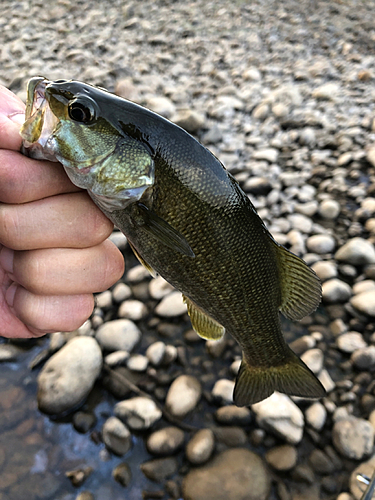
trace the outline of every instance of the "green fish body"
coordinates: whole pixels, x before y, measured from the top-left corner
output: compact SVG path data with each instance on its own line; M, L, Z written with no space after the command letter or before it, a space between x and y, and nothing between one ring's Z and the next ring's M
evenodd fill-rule
M281 331L279 312L291 319L300 319L315 310L320 301L321 289L317 276L302 260L277 243L266 228L249 199L218 159L184 130L156 114L136 104L89 85L72 81L49 82L39 77L29 82L26 121L20 133L31 156L60 160L74 184L87 189L93 200L125 235L140 261L153 273L157 273L182 292L193 327L204 339L220 339L226 330L242 347L243 359L234 390L234 402L240 406L253 404L271 395L275 390L291 395L312 398L324 396L325 390L315 376L287 345Z

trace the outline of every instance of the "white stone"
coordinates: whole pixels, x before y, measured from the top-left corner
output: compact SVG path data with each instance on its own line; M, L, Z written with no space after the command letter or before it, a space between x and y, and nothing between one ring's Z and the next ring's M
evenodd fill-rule
M113 300L117 303L123 302L125 300L130 298L132 294L132 292L129 286L124 283L120 282L113 288L112 293Z
M211 393L214 399L218 400L223 404L233 404L233 394L235 383L234 381L226 379L220 379L216 381Z
M265 160L269 162L270 163L276 163L278 158L279 153L277 149L273 148L266 148L264 149L258 150L253 153L253 158L257 160Z
M140 354L131 355L127 362L127 366L130 370L139 372L143 372L147 369L149 361L147 357Z
M316 348L314 349L310 349L305 352L301 356L302 361L307 365L314 374L319 374L323 367L324 355L321 349Z
M161 429L154 432L148 437L147 442L147 448L150 453L157 455L171 455L173 454L182 447L184 440L184 432L177 427L170 426Z
M375 317L375 290L370 290L365 292L360 293L352 297L350 301L351 305L360 312L372 317Z
M146 355L152 365L157 366L158 366L162 363L166 350L166 345L161 341L157 341L159 342L155 342L149 346L146 352Z
M374 434L374 430L369 421L360 418L350 417L348 419L335 422L332 433L332 438L334 446L341 454L350 459L360 460L371 453L373 448Z
M156 314L163 317L170 317L179 316L187 312L187 308L185 303L183 301L182 294L177 291L173 291L164 297L158 305L156 306L155 311Z
M330 261L318 261L311 266L312 268L316 273L320 279L322 281L326 281L332 278L333 278L337 277L338 273L336 264L334 262Z
M315 402L305 410L305 415L306 423L315 429L315 430L320 431L323 427L326 421L327 413L326 408L319 402Z
M196 407L201 397L202 391L201 384L195 377L186 375L181 375L174 380L169 389L166 399L166 408L172 415L179 418L183 418Z
M129 282L133 284L139 283L148 278L151 276L148 270L142 265L136 265L128 271L126 277Z
M172 291L173 291L173 286L169 284L166 280L160 276L159 276L154 279L151 280L149 284L149 290L150 296L154 299L159 300L166 296L167 295Z
M351 288L348 284L336 278L334 278L327 281L322 284L322 292L323 300L327 303L342 303L347 301L350 297L352 293Z
M111 367L122 366L120 365L125 365L127 361L129 358L130 354L126 351L120 350L122 351L115 351L105 356L104 360L107 365Z
M370 280L365 280L355 283L352 288L354 296L355 295L361 293L375 290L375 281L368 279Z
M340 205L337 201L329 199L322 201L319 207L319 213L322 218L329 220L333 220L337 218L340 212Z
M141 339L141 333L138 327L129 319L119 319L105 323L99 327L96 333L96 338L103 350L114 351L122 350L131 352L135 346Z
M367 345L361 333L353 331L349 331L337 337L336 341L338 348L342 351L347 353L351 353L358 349L366 347Z
M205 463L211 456L213 452L215 444L214 432L210 429L202 429L197 431L195 435L191 439L188 443L186 447L186 456L190 463L195 465L199 465Z
M130 449L131 445L131 435L129 430L122 421L115 417L109 417L103 426L102 435L104 444L106 445L108 449L117 455L121 456L125 454Z
M307 249L312 252L314 252L318 254L322 254L329 253L333 252L335 248L335 240L331 235L317 234L319 235L314 235L308 238L306 242Z
M373 244L368 241L364 239L359 237L355 237L346 243L336 252L335 256L336 260L342 261L354 265L364 265L371 264L375 263L375 250Z
M114 408L114 412L116 416L127 424L131 429L138 430L143 430L149 428L162 417L162 412L151 399L144 397L135 397L130 399L122 401L116 404Z
M340 91L340 87L337 83L329 82L331 83L326 83L317 88L312 92L312 96L317 99L322 100L336 100L336 98Z
M96 307L101 308L108 308L112 306L112 295L111 291L107 290L95 296L96 306Z
M147 308L144 303L138 300L125 300L120 306L118 310L118 316L121 318L127 318L131 320L136 321L140 320L147 316L148 312Z

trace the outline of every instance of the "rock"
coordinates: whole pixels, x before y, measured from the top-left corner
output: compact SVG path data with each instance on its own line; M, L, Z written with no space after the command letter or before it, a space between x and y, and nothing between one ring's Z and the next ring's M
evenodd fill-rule
M368 150L367 153L366 158L369 163L374 167L375 167L375 146L371 146Z
M103 426L102 434L103 440L108 449L117 455L121 456L128 452L131 446L131 435L129 429L124 425L122 421L115 417L109 417Z
M202 113L189 109L179 109L176 114L171 119L175 124L183 128L188 132L192 134L195 133L204 126L205 122L205 117Z
M338 336L336 340L337 345L340 350L347 353L351 353L359 349L367 347L367 344L363 338L362 334L358 332L350 331Z
M65 472L65 476L69 479L74 487L80 487L91 474L93 472L93 468L91 466L87 466L87 467L77 469Z
M238 407L234 405L230 405L228 406L224 406L218 409L215 413L215 417L218 422L222 424L229 425L236 425L245 426L250 424L252 419L250 410L246 407Z
M91 412L87 412L79 411L73 415L73 419L72 419L74 427L78 432L82 433L86 433L90 430L95 426L97 420L95 414Z
M302 439L304 424L304 418L302 412L298 407L287 395L276 392L274 392L270 397L256 404L252 405L252 409L256 415L256 419L259 426L274 433L291 444L298 444Z
M149 290L150 296L154 299L159 300L166 296L167 295L172 291L174 290L173 286L169 284L166 280L160 276L159 276L154 279L151 280L149 284Z
M131 470L128 464L124 462L122 462L115 467L112 473L113 478L120 484L124 487L126 487L130 484L132 477Z
M88 491L81 491L77 496L75 500L95 500L95 499L92 493Z
M277 149L273 148L267 148L255 151L254 150L253 157L254 159L259 160L264 160L270 163L276 163L278 158L279 153Z
M217 442L223 444L229 448L238 447L246 445L247 441L247 436L244 430L237 426L218 426L212 428Z
M321 100L330 100L334 101L339 93L340 92L340 88L338 84L331 82L330 83L326 83L317 88L312 92L312 96L316 99Z
M329 253L333 252L335 248L335 240L331 235L318 234L320 235L315 235L308 238L306 242L306 245L309 251L314 252L318 254L322 254Z
M337 267L335 263L330 261L318 261L311 266L312 268L316 273L322 282L329 280L329 279L337 277L338 271L337 272Z
M119 366L123 366L126 365L130 355L127 351L115 351L105 356L104 360L106 364L112 368Z
M243 190L257 196L261 195L265 196L272 190L272 186L268 178L262 177L258 177L250 177L244 184Z
M96 333L96 338L102 349L109 351L118 351L120 350L130 352L134 349L135 345L141 340L141 333L138 327L133 322L128 319L117 319L103 324L98 329Z
M318 376L319 381L320 381L327 393L331 392L336 386L329 373L326 369L322 369Z
M175 291L170 293L162 299L160 303L156 306L155 311L156 314L163 317L170 317L179 316L187 312L187 308L185 303L183 301L182 295L179 291Z
M138 372L145 372L148 366L148 361L147 357L139 354L136 354L131 356L130 357L127 362L127 366L130 370Z
M91 337L80 336L72 339L59 351L48 360L41 371L38 377L38 405L40 410L48 414L60 414L68 411L74 408L84 401L91 390L95 382L101 371L102 365L102 354L99 346L95 339Z
M146 477L151 480L159 483L163 481L167 478L173 476L177 471L177 467L178 467L176 459L172 457L166 458L157 458L141 464L140 468Z
M255 107L252 113L253 118L257 120L262 121L266 119L270 112L270 107L269 105L264 103L260 103L259 105Z
M183 418L196 407L201 397L202 391L201 384L195 377L187 375L178 376L171 385L167 394L166 401L166 409L174 416L181 419Z
M375 290L371 290L369 291L360 293L352 297L350 301L351 305L361 313L365 314L372 317L375 317Z
M375 346L370 346L359 349L352 353L351 360L353 364L357 369L362 370L372 370L375 366Z
M151 277L151 276L148 270L142 265L137 265L129 269L129 270L126 275L126 278L128 282L132 284L136 284L141 282Z
M214 399L218 401L222 404L233 404L233 394L235 383L234 381L226 379L220 379L216 381L211 393Z
M0 344L0 362L6 362L15 361L21 352L23 352L20 348L12 344Z
M136 321L140 320L146 317L148 313L147 308L144 303L138 300L127 300L122 302L118 310L118 316L121 318L127 318L131 320Z
M374 430L370 422L361 418L349 417L349 418L336 421L333 427L332 436L333 443L336 449L344 456L351 459L360 460L371 453L373 448L374 434Z
M186 456L190 463L196 465L200 465L208 461L212 454L214 450L215 445L215 441L214 434L211 429L201 429L191 438L186 447Z
M96 303L96 307L101 308L108 308L112 306L112 292L108 290L103 292L96 295L95 298Z
M298 338L291 343L290 346L293 351L298 355L300 356L301 355L308 350L314 348L316 344L316 340L310 335L302 335L304 336Z
M326 409L323 404L319 402L315 402L305 410L305 417L306 423L312 427L319 432L323 428L326 421L327 413Z
M116 416L127 424L131 429L138 430L144 430L149 428L162 417L162 412L151 399L144 397L135 397L130 399L122 401L116 404L114 408L114 412Z
M345 302L350 298L352 293L351 288L348 284L336 278L325 281L322 285L322 296L324 301L331 304L336 303L341 303Z
M340 212L340 205L337 201L328 199L327 200L323 200L320 204L319 209L319 215L323 218L329 220L335 220L338 216Z
M146 351L146 355L151 364L155 366L159 366L163 361L166 351L166 345L161 340L150 345Z
M166 97L162 96L156 96L148 99L146 105L146 107L159 114L166 118L170 118L171 116L175 114L176 110L175 106L171 100Z
M353 290L353 294L356 295L364 292L371 291L375 290L375 282L372 280L366 280L355 283L352 288Z
M368 461L360 463L352 472L350 476L349 486L350 484L350 490L353 495L349 500L362 500L365 488L365 485L364 485L358 481L357 476L359 474L363 474L368 477L372 478L371 477L374 472L375 462L375 458L373 454ZM373 500L371 499L364 499L367 500Z
M166 427L157 431L153 432L148 438L146 443L149 453L157 455L171 455L177 452L182 446L184 442L184 432L180 429L176 427Z
M186 500L267 500L270 488L270 476L260 457L254 453L246 449L239 448L224 451L213 459L210 463L197 469L193 469L184 477L182 487L182 496Z
M261 74L258 68L254 67L249 67L243 72L242 76L244 80L258 81L261 80Z
M366 265L375 263L375 250L373 244L368 241L364 239L359 237L355 237L342 246L335 254L335 259L339 261L345 262L354 265Z
M289 445L283 445L273 448L266 452L265 457L268 464L276 470L281 471L286 471L290 470L296 466L298 457L297 449L293 446Z
M309 460L312 466L314 471L319 474L332 474L335 470L335 465L328 455L323 451L319 449L314 449L310 455Z
M132 101L136 101L139 100L139 94L137 88L134 84L131 78L124 78L116 82L115 91L115 93L119 96Z
M120 249L120 250L124 250L127 246L127 241L126 237L122 232L118 231L114 231L109 237L109 240L116 245L116 247Z
M303 354L301 356L302 361L307 365L314 374L319 374L323 367L324 356L323 352L319 349L315 348L317 349L311 349L307 351Z

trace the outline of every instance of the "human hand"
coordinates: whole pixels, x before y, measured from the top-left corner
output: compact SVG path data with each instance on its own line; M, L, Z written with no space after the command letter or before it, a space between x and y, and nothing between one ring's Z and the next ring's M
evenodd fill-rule
M8 90L0 85L0 336L18 338L36 337L55 331L70 331L79 327L90 315L94 306L93 293L103 291L115 283L124 273L124 262L121 253L107 238L112 233L113 225L94 204L85 191L81 191L70 182L61 165L57 163L30 159L20 154L21 140L19 130L24 118L24 104Z

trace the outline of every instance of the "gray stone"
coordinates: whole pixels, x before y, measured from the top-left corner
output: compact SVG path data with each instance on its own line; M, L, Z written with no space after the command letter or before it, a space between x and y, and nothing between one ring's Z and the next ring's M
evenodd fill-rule
M176 113L176 108L172 101L166 97L162 96L156 96L148 99L146 105L150 109L159 114L167 118L169 118Z
M369 291L360 293L352 297L350 301L351 305L360 312L369 316L375 317L375 290L371 290Z
M298 457L297 449L293 446L289 445L282 445L271 449L265 453L265 459L269 465L276 470L285 472L290 470L296 466Z
M352 417L340 420L334 423L332 438L335 448L344 456L351 459L360 460L371 453L373 448L374 434L374 430L370 422L361 418Z
M174 416L182 419L195 408L201 398L202 390L200 382L195 377L187 375L181 375L174 380L169 389L166 399L166 409Z
M140 467L144 475L149 479L158 483L162 482L169 477L173 476L177 471L178 465L176 459L172 457L165 458L157 458L143 463Z
M306 242L307 249L312 252L319 254L324 254L333 252L335 248L335 240L331 235L318 234L320 235L315 235L308 238Z
M149 346L146 352L146 355L151 364L155 366L159 366L163 361L165 354L166 350L166 346L164 342L160 341L156 342L155 342Z
M212 454L214 450L215 445L215 441L214 434L211 429L202 429L197 431L187 444L185 452L186 452L186 456L190 463L196 465L200 465L208 461Z
M179 316L187 312L187 308L185 303L183 301L182 294L177 291L173 291L164 297L158 305L156 306L155 311L156 314L163 317L170 317Z
M343 333L343 334L337 337L336 341L338 348L342 351L347 353L351 353L359 349L363 349L363 348L367 347L367 344L363 338L362 334L354 331Z
M311 349L302 354L301 357L302 361L307 365L314 374L319 374L323 367L324 355L321 349L315 348L317 349Z
M257 160L264 160L269 162L270 163L276 163L278 158L279 153L277 149L273 148L266 148L264 149L255 151L253 154L253 158Z
M246 449L239 448L224 451L213 459L210 463L202 467L196 469L192 469L184 478L182 486L183 494L183 499L189 500L267 500L270 489L270 476L260 457L254 453Z
M115 417L111 417L106 420L103 426L102 435L104 444L106 445L108 449L117 455L121 456L128 452L131 446L131 435L129 430L122 421Z
M189 109L179 109L175 115L171 119L175 124L183 128L191 134L195 133L204 126L205 122L205 117L202 113Z
M127 424L131 429L138 430L143 430L149 428L162 417L162 412L151 399L144 397L135 397L130 399L122 401L116 404L114 408L114 412L116 416Z
M219 401L222 404L233 404L233 394L235 383L234 381L226 379L218 379L215 383L211 393L214 399Z
M108 290L94 296L95 297L96 305L96 307L101 308L108 308L112 306L112 292Z
M366 265L375 263L375 250L373 244L368 241L364 239L359 237L355 237L346 243L336 252L335 257L336 260L345 262L354 265Z
M38 377L38 404L41 411L50 414L60 414L70 410L82 402L88 395L101 371L102 365L102 354L99 346L95 339L91 337L78 336L72 339L59 351L55 354L46 362Z
M319 210L319 215L323 218L329 220L333 220L337 218L340 213L341 207L340 209L340 204L336 201L335 200L327 199L328 200L324 200L320 203Z
M287 395L276 392L274 392L270 397L256 404L252 405L252 409L256 415L256 418L259 426L277 435L291 444L297 444L302 440L304 425L304 418L303 414L299 408Z
M372 370L375 366L375 346L370 346L359 349L352 353L351 360L353 364L357 369L362 370Z
M305 410L305 417L306 423L312 427L319 432L323 428L326 421L327 413L326 409L323 404L319 402L315 402Z
M249 425L252 419L250 409L246 407L238 407L234 405L230 405L228 406L224 406L218 409L215 413L215 417L218 422L222 424L229 425L239 425L244 426Z
M96 333L96 338L102 349L109 351L117 351L121 350L131 352L135 346L141 339L141 333L138 327L129 319L118 319L105 323L99 327Z
M336 278L325 281L322 285L322 296L324 301L331 304L336 303L341 303L345 302L350 298L352 293L351 288L348 284Z
M127 318L131 320L136 321L140 320L146 317L148 313L148 310L144 303L138 300L127 300L122 302L118 310L118 316L121 318Z
M319 449L314 449L310 455L309 460L315 472L319 474L332 474L335 470L335 465L328 455L323 451Z
M337 267L335 263L330 261L318 261L311 266L312 268L316 273L320 279L322 281L326 281L332 278L333 278L337 277L338 271L337 272Z
M160 276L159 276L154 279L151 280L149 284L149 290L150 296L154 299L159 300L161 299L167 295L172 291L175 289L165 280Z
M148 438L146 443L148 451L152 454L159 455L171 455L177 452L182 446L184 442L184 432L180 429L176 427L166 427L157 431L153 432Z

